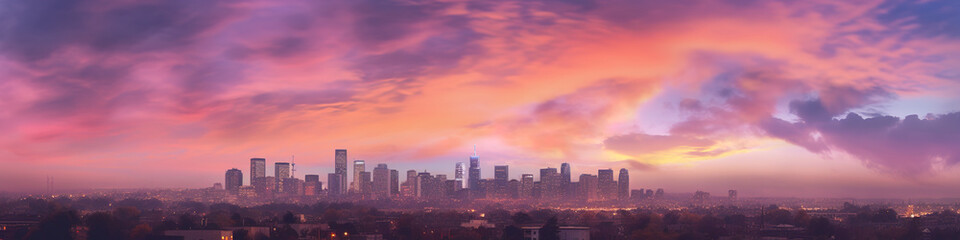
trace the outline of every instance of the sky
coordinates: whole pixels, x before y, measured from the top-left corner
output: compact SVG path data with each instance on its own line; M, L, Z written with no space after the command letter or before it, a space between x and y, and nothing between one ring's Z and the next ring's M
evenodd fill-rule
M237 168L249 175L249 158L266 157L270 174L273 162L296 159L298 175L332 173L335 149L348 149L349 160L362 159L372 166L384 162L392 168L452 175L456 162L466 162L476 145L484 177L492 177L494 165L510 165L510 178L569 162L575 174L596 174L597 168L629 169L632 188L663 188L668 192L706 191L721 194L736 188L742 196L821 197L960 197L960 48L960 1L794 1L617 0L507 1L345 1L36 0L0 2L0 165L0 191L41 191L48 176L53 177L55 189L205 187L222 181L226 169Z

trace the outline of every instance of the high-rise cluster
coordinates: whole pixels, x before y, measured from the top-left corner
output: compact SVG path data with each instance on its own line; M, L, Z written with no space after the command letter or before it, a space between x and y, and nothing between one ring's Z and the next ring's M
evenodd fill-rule
M250 158L250 186L243 186L243 178L240 169L229 169L225 176L224 188L230 193L246 196L270 197L279 196L310 196L347 197L365 199L417 198L426 199L465 199L470 198L538 200L543 201L607 201L661 197L664 190L641 189L631 190L628 169L620 169L616 177L612 169L599 169L595 175L581 174L575 183L570 163L562 163L559 169L551 167L541 168L538 180L534 174L520 173L520 179L510 179L509 165L494 165L492 179L482 179L478 153L475 146L473 153L469 158L469 168L462 162L456 162L453 171L453 178L448 178L447 174L435 174L425 171L408 170L402 180L398 170L388 168L388 164L380 163L369 172L366 160L353 160L353 171L348 171L347 149L336 149L334 156L334 173L327 173L325 190L319 174L306 174L302 180L293 175L293 164L286 162L274 162L274 176L266 176L266 158ZM736 193L731 191L731 198L735 198ZM347 178L352 180L348 185Z

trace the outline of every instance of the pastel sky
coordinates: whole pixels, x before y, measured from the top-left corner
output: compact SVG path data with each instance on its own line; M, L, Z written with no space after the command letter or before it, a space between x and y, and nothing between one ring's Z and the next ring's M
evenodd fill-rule
M629 168L633 188L664 188L669 192L740 190L741 196L844 197L960 197L960 48L960 1L793 1L612 0L608 1L351 1L33 0L0 2L0 166L0 191L40 191L52 175L57 189L153 187L206 187L223 180L225 169L239 168L248 174L250 157L266 157L269 164L296 156L299 175L332 173L334 148L347 148L351 159L451 175L456 161L467 161L474 145L478 146L484 177L492 177L493 165L509 164L511 178L569 161L575 174L595 173L598 168Z

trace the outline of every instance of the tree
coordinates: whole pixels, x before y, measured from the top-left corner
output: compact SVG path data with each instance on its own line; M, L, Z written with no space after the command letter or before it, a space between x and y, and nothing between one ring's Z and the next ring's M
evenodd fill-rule
M88 228L88 239L111 240L121 240L125 239L121 221L117 220L113 215L103 212L96 212L86 216L85 221Z
M526 224L533 220L532 219L529 215L523 212L517 212L511 217L512 221L516 224Z
M539 232L540 238L542 240L559 240L559 228L557 216L553 216L542 226Z
M501 238L504 240L523 240L523 233L522 229L514 225L510 225L506 227L505 227L502 234Z
M80 223L80 218L75 210L55 210L40 221L37 227L28 234L27 239L48 240L69 240L73 239L72 228Z

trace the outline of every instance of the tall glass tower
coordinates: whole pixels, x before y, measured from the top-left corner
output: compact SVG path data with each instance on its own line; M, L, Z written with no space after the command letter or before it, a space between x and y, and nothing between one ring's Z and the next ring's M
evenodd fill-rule
M335 149L335 172L340 178L338 182L340 186L336 188L339 192L339 194L345 193L347 189L347 149Z

